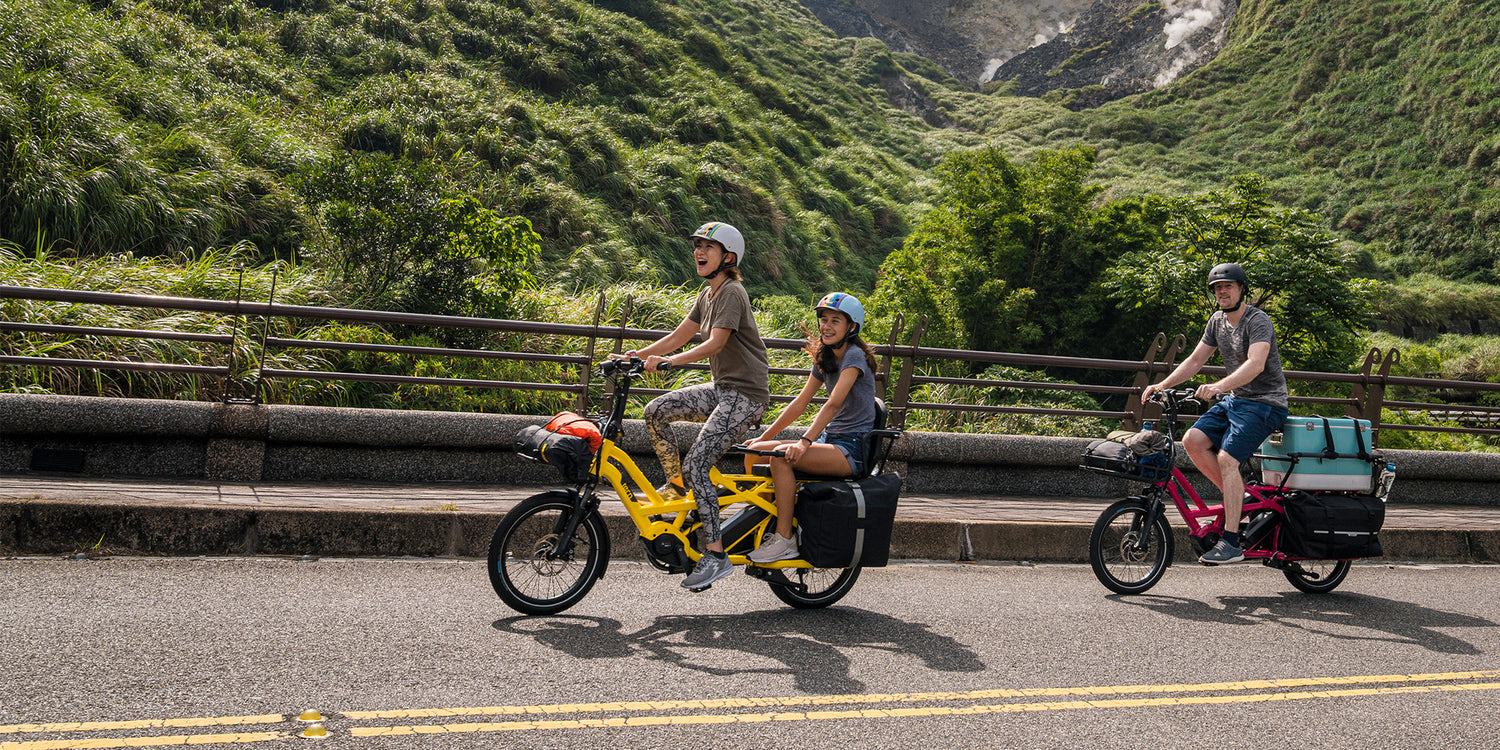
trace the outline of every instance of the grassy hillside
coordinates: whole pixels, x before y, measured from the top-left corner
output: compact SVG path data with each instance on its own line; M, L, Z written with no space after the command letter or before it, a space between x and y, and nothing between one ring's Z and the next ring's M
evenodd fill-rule
M920 90L957 86L928 61L891 55L879 42L838 39L799 5L781 0L605 0L414 0L398 3L325 0L126 0L84 3L67 0L0 0L0 235L24 247L47 245L91 255L125 251L154 254L252 241L263 255L325 257L355 244L399 243L433 223L421 217L376 231L399 212L376 201L364 234L333 226L329 214L356 196L324 176L374 171L401 188L382 199L401 206L472 195L499 212L527 217L542 237L542 271L548 279L594 284L621 279L674 284L692 277L681 237L709 218L736 222L749 238L751 287L807 295L831 285L870 289L881 257L900 242L926 195L925 168L953 138L923 139L930 128L892 105L880 82L902 73Z
M1061 110L1020 127L996 120L989 133L1013 151L1081 141L1100 148L1099 179L1109 184L1110 195L1156 192L1192 192L1222 185L1228 177L1253 171L1269 177L1277 199L1322 214L1333 227L1370 250L1365 266L1391 277L1424 271L1447 278L1500 284L1500 2L1458 0L1242 0L1225 50L1210 64L1163 89L1076 113ZM1065 101L1068 92L1052 92L1051 99Z
M1223 188L1236 174L1263 173L1278 200L1315 212L1362 253L1361 271L1396 281L1418 270L1446 280L1500 284L1500 12L1500 3L1444 0L1243 0L1220 58L1167 88L1078 113L1064 107L1073 93L1056 91L1043 100L980 94L957 84L925 59L891 53L876 40L838 39L793 0L115 0L0 0L0 239L94 256L128 251L145 256L252 242L261 259L297 257L331 270L336 295L363 281L338 272L375 253L419 255L442 250L448 200L471 197L503 214L525 216L541 236L537 278L565 285L676 284L693 279L680 237L710 217L733 221L751 238L748 278L753 292L807 295L832 286L872 290L878 263L904 239L935 193L929 169L948 150L996 143L1015 158L1080 142L1098 148L1101 200L1156 193L1187 195ZM1397 326L1445 313L1418 310L1382 316ZM1427 299L1416 285L1402 300Z

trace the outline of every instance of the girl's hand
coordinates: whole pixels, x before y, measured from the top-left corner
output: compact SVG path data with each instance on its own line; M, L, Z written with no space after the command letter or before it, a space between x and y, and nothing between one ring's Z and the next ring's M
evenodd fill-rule
M808 441L800 440L783 448L785 455L785 460L791 464L795 464L805 452L808 445Z

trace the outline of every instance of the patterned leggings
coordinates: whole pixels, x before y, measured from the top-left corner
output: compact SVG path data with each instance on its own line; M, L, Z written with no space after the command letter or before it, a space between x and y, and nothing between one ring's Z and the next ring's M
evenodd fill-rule
M644 411L644 418L649 436L668 478L681 476L687 488L694 491L707 544L721 539L718 498L710 479L710 470L714 465L745 431L759 422L767 410L768 405L757 403L738 391L710 383L704 383L663 394L647 404ZM685 457L680 460L670 426L673 421L702 421L705 425Z

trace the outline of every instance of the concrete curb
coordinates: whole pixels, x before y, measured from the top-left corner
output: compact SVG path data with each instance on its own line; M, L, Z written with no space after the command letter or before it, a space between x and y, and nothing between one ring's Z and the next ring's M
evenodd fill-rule
M250 555L342 557L395 556L483 558L501 513L430 510L339 510L145 505L124 503L34 500L0 501L0 554L13 555ZM898 518L892 533L891 559L1086 563L1090 525L1075 523L1033 523L1002 521L955 521ZM1381 535L1386 561L1500 563L1500 529L1447 530L1387 528ZM614 559L644 559L635 528L626 515L605 515ZM1195 556L1185 530L1176 526L1176 563L1191 563Z

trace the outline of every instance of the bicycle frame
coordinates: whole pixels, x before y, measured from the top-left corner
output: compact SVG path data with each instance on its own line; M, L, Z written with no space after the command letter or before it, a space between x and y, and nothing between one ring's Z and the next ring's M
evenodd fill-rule
M696 562L703 555L690 541L699 524L691 515L699 508L693 495L674 501L667 501L659 494L631 456L615 443L623 428L623 418L631 378L640 373L638 361L614 371L617 385L611 412L602 426L603 442L596 456L591 478L579 489L580 506L592 504L597 507L598 499L594 491L600 481L607 482L617 495L644 540L651 542L664 535L674 536L679 542L690 561ZM768 477L750 474L724 474L716 466L709 471L714 486L728 491L719 493L718 504L720 509L743 503L766 511L768 516L737 539L723 539L727 548L750 534L759 540L776 518L772 479ZM811 564L801 558L770 563L753 563L743 554L729 554L729 560L736 565L752 565L763 568L812 568ZM562 539L570 538L575 528L568 528ZM575 514L574 527L583 514Z
M1153 486L1153 495L1165 490L1174 503L1191 536L1201 539L1211 534L1221 534L1224 526L1224 509L1222 504L1208 505L1190 484L1180 469L1173 465L1171 477ZM1242 514L1252 516L1264 510L1270 510L1279 515L1284 515L1283 491L1275 487L1261 484L1246 484L1245 491L1250 496L1242 507ZM1295 559L1280 553L1278 549L1280 526L1243 552L1246 558L1289 560Z

